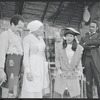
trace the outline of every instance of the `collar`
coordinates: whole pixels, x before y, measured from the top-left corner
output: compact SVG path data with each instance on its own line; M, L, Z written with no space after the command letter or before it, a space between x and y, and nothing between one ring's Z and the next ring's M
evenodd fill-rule
M20 34L17 34L10 29L8 29L9 32L18 36L20 36Z
M89 32L89 36L91 36L95 34L97 32L90 33L92 32Z
M8 29L8 32L9 30L12 34L13 33L11 29Z

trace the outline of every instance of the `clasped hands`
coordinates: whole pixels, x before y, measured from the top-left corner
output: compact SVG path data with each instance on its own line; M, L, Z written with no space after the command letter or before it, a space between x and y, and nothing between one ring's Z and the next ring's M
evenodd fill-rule
M65 76L66 76L64 72L60 69L58 69L57 74L64 77ZM80 77L83 75L83 67L82 70L77 70L76 72L79 78ZM72 73L68 73L68 75L70 74Z
M60 75L62 77L66 77L66 72L65 72L60 69L58 69L57 74L58 75ZM67 72L67 74L68 74L68 73Z

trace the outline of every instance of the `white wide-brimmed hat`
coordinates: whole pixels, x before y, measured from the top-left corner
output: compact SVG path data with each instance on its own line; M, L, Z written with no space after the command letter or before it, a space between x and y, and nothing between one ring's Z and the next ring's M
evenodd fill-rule
M31 32L38 30L40 27L41 26L44 24L38 20L33 20L35 21L30 21L32 22L28 23L27 27L30 31Z
M66 29L70 30L77 34L80 34L78 31L71 27L66 27Z
M63 35L65 35L69 33L74 35L75 36L80 35L80 33L78 31L71 27L64 27L66 28L62 29L63 31Z

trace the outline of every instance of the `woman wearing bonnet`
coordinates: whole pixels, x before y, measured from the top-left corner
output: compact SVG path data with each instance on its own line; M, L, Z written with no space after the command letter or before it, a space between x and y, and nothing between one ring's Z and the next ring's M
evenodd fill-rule
M71 98L74 97L79 96L80 94L80 85L79 81L80 77L82 74L82 70L81 57L83 52L83 48L78 42L76 39L76 36L79 35L79 32L74 29L75 28L70 27L62 29L63 31L64 37L63 41L60 46L59 44L59 49L60 50L56 51L55 61L57 70L57 74L55 80L54 89L55 93L55 97L61 97L65 92L66 90L67 92Z
M46 62L45 53L45 43L42 37L43 31L43 23L37 20L35 20L31 22L27 25L27 27L30 31L28 35L23 39L24 56L23 60L24 68L24 74L22 87L21 98L42 98L44 92L49 92L49 84L48 67Z

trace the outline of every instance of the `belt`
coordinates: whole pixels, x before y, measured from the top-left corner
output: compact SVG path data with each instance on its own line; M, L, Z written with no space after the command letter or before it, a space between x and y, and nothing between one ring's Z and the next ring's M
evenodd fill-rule
M18 55L23 56L23 54L11 53L7 53L7 55Z
M17 54L6 54L6 56L16 56L19 57L17 56L23 57L23 55Z

